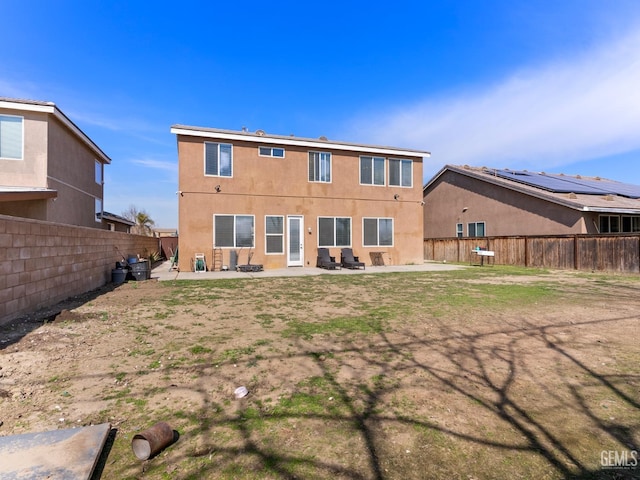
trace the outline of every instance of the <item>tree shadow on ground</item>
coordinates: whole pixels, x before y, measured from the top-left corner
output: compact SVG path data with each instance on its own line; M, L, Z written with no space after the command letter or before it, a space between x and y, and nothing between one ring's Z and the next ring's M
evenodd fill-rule
M384 480L401 476L404 478L450 478L452 470L436 468L426 471L433 459L397 460L393 458L392 439L385 431L408 429L408 431L434 431L449 442L442 450L453 449L455 454L469 448L473 451L489 450L496 455L523 455L532 458L539 471L529 473L534 478L543 471L552 478L586 480L640 478L639 467L618 465L608 470L599 465L601 450L638 451L640 404L637 399L640 376L637 372L609 374L587 364L579 355L586 356L592 347L579 336L581 327L597 325L606 329L616 324L637 320L636 317L620 317L586 322L554 322L540 326L524 321L488 331L453 332L446 322L432 321L431 331L427 339L409 333L380 333L367 339L335 339L339 347L329 350L298 339L294 349L298 353L280 357L286 361L312 359L326 392L332 392L333 404L323 403L320 408L307 411L269 407L248 398L239 402L235 413L229 413L229 408L209 402L206 384L199 390L204 406L193 415L199 426L182 437L200 438L198 446L185 450L172 458L174 464L189 465L189 459L213 458L183 472L181 478L249 477L264 475L266 478L343 478ZM299 445L274 444L267 431L282 428L290 423L338 424L351 437L351 451L343 451L344 458L319 457L313 453L313 442L344 444L344 438L307 436L312 454L301 454ZM447 392L445 399L453 399L468 408L450 414L450 419L442 411L433 418L421 411L429 404L429 392ZM596 409L598 398L614 398L619 410L634 413L627 421L613 420ZM462 421L475 416L481 426L484 418L508 433L504 435L491 435ZM413 406L390 408L394 396L401 396L408 387L420 393ZM346 360L370 373L355 380L339 377ZM237 433L233 441L217 442L220 431ZM576 432L565 422L576 422L577 436L590 436L596 439L584 446L585 438L575 438ZM454 467L453 474L467 479L465 472L457 470L466 464L462 460ZM536 363L537 353L543 351L549 358L543 366ZM204 379L213 365L201 365L200 370ZM219 378L228 382L234 382L231 376ZM491 472L491 465L485 466L483 472ZM292 394L305 389L298 385ZM360 456L360 462L347 457ZM327 361L327 354L336 361Z

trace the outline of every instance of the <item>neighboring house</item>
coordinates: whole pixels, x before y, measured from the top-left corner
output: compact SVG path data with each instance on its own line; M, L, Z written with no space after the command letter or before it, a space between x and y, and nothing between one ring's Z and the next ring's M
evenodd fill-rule
M177 237L178 233L177 229L173 228L152 228L153 236L158 238Z
M103 223L107 225L107 229L111 231L116 231L120 232L131 233L131 228L135 226L135 222L129 220L124 217L105 211L101 213L97 213L98 218L100 218Z
M110 163L110 158L53 103L5 98L0 97L0 214L96 228L109 228L98 215L102 213L103 203L103 166Z
M351 247L356 255L370 265L370 252L378 252L387 264L423 263L421 194L423 157L429 156L428 152L388 147L361 145L317 139L270 135L259 130L254 133L175 125L170 130L177 135L179 166L179 267L184 270L191 269L195 253L204 253L208 268L234 265L232 252L237 253L237 264L246 264L251 252L251 263L273 268L316 265L318 247L327 247L339 261L341 247Z
M640 233L640 186L631 185L599 178L496 169L446 165L423 187L424 205L424 238L497 236L620 233Z

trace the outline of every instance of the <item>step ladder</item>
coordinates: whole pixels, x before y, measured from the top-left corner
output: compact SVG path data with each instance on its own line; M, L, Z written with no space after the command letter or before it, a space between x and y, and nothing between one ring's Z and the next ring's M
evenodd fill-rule
M213 253L213 260L212 271L221 270L222 270L223 264L223 256L222 249L220 248L214 248Z

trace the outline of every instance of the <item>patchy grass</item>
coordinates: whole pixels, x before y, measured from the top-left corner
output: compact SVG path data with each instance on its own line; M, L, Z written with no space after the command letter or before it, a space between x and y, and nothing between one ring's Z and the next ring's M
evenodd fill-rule
M6 375L17 375L29 353L42 355L23 378L8 378L18 386L10 399L0 398L4 435L52 425L64 412L50 412L50 404L71 411L86 424L108 421L119 429L102 478L195 479L205 478L240 479L423 479L627 479L638 477L638 469L602 469L601 451L630 452L640 446L640 352L637 343L640 297L640 278L496 267L433 273L371 274L266 279L152 283L120 287L75 310L92 321L47 324L3 353ZM163 419L181 434L178 442L143 464L132 457L130 445L133 434ZM244 384L250 395L236 400L233 391ZM32 395L26 391L30 385L45 385ZM38 344L39 332L50 337ZM117 314L126 303L127 316Z

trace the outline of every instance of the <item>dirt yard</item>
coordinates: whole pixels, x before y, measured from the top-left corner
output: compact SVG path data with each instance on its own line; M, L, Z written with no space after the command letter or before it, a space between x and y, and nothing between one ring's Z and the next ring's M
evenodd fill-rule
M498 267L442 272L183 282L129 282L115 289L110 287L0 328L0 436L111 422L115 436L101 469L103 479L143 478L164 479L236 478L419 479L483 479L640 478L637 458L640 442L640 278L526 270ZM132 435L163 420L180 434L177 442L149 461L139 461L131 451ZM250 394L237 400L233 390L245 385Z

